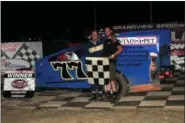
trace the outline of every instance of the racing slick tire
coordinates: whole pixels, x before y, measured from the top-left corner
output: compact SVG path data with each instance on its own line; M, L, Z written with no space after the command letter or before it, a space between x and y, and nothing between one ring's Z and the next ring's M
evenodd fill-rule
M117 72L116 73L116 79L115 77L116 83L115 82L116 86L116 94L118 98L122 97L123 96L127 93L128 93L129 89L127 80L121 73ZM108 92L106 90L106 86L105 88L105 92Z
M121 74L121 73L116 72L116 87L117 91L116 92L118 97L122 97L123 96L127 93L128 93L128 87L127 83L128 83L126 78L122 75Z

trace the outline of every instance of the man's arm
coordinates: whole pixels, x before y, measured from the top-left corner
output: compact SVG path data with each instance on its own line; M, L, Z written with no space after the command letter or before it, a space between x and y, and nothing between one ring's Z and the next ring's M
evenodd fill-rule
M117 48L117 52L113 54L114 56L115 57L119 55L123 50L123 49L121 45L118 45Z
M123 50L122 46L117 39L116 44L117 48L117 52L116 52L109 57L112 59L119 55Z

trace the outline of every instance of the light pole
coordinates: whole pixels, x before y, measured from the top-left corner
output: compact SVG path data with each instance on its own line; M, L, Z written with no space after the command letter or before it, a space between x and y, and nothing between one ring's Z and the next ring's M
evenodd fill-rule
M152 2L150 2L150 23L153 23L153 19L152 12Z
M184 3L184 24L185 22L185 1Z
M96 21L97 17L96 16L96 4L94 2L94 27L95 31L97 27L97 22Z

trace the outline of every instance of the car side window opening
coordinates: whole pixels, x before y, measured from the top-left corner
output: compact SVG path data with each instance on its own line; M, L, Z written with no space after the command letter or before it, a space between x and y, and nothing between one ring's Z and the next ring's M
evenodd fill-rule
M49 59L51 60L48 61L75 61L80 60L79 56L74 52L72 51L68 51L63 53L62 53L55 56Z
M48 59L49 62L60 61L74 61L72 60L76 61L80 61L84 55L84 53L83 48L79 48L79 49L69 51L63 52L52 57Z
M53 68L53 69L57 70L61 69L62 70L61 72L61 76L63 80L74 80L74 77L78 79L86 79L87 77L87 75L85 73L82 60L81 59L83 55L83 51L82 53L81 50L78 50L74 51L67 51L63 53L57 55L52 58L52 61L50 61ZM75 75L73 75L69 72L71 71L75 71Z

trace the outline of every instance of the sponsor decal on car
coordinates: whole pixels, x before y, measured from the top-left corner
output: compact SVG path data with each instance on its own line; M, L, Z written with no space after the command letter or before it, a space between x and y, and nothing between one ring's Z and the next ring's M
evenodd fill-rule
M51 66L52 66L53 70L58 71L60 71L61 75L61 78L64 80L74 80L74 78L69 72L69 71L74 70L75 70L75 74L74 76L78 79L87 79L87 76L84 71L82 66L82 62L80 61L67 61L59 62L61 61L57 61L53 62L50 62Z

